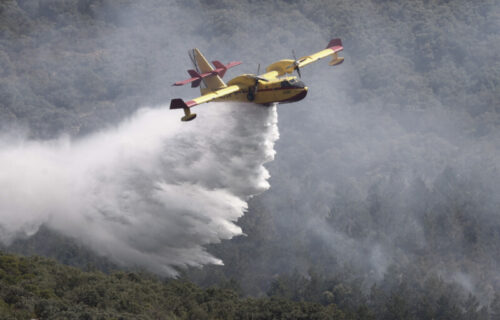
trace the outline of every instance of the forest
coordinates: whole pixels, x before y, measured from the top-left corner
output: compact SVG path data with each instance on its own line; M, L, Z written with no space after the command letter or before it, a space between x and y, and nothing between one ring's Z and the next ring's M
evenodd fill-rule
M217 288L202 289L185 280L173 280L163 281L150 275L133 272L121 272L117 271L107 275L97 271L87 271L58 264L54 261L38 257L24 258L0 253L0 318L5 319L26 319L35 317L41 319L273 319L345 319L346 315L333 304L325 306L312 302L296 302L279 297L269 299L241 298L229 283Z
M225 264L180 269L177 281L120 265L91 251L76 240L42 226L34 235L20 236L13 242L4 241L0 222L0 315L7 318L154 319L500 319L500 197L497 191L500 186L500 5L496 0L407 1L285 0L189 0L185 1L77 0L5 0L0 2L0 132L20 132L31 139L48 140L64 135L80 137L115 124L143 106L167 105L172 97L194 97L195 91L173 88L169 84L184 78L190 66L186 51L196 46L213 59L245 62L230 74L250 73L278 59L289 58L293 48L299 56L323 48L332 37L343 38L345 63L328 71L321 62L302 71L303 79L310 88L309 96L300 103L278 106L280 138L276 144L276 159L265 165L271 174L269 191L250 199L248 211L237 223L246 235L206 246L209 252Z

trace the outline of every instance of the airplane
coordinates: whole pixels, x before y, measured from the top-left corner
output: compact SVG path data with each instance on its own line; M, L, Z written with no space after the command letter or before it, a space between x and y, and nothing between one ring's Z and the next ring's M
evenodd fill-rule
M170 109L183 109L185 114L180 120L185 121L190 121L196 118L196 114L189 111L192 107L212 101L226 101L249 102L266 106L276 103L287 103L299 101L306 97L308 88L305 84L294 76L286 76L296 71L300 79L301 77L300 68L325 57L333 56L328 65L335 66L341 64L345 59L338 56L338 52L343 50L341 39L336 38L331 40L325 49L313 54L296 59L293 51L294 59L286 59L275 62L268 66L265 73L259 75L253 74L242 74L225 83L222 79L228 69L240 65L241 61L235 61L224 65L219 61L212 61L213 67L198 49L192 49L189 53L195 69L187 70L191 78L176 82L172 86L180 86L190 83L193 88L200 87L201 96L185 102L179 98L171 100Z

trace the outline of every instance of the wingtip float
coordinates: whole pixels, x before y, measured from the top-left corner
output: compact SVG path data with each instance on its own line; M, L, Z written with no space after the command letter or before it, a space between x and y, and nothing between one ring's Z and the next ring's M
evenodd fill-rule
M270 105L274 103L288 103L302 100L306 97L308 88L305 84L294 76L286 76L296 71L300 79L301 76L300 69L305 66L320 59L331 56L330 66L336 66L343 62L344 58L338 56L338 52L343 50L341 39L336 38L331 40L325 49L310 55L299 58L289 59L280 60L268 66L265 73L259 75L249 74L242 74L232 79L226 84L222 79L228 69L241 64L240 60L223 65L219 60L212 61L213 66L209 63L198 49L193 49L189 53L195 69L187 70L191 78L181 81L175 82L173 86L180 86L191 83L191 87L200 87L201 96L186 102L179 98L171 100L170 109L183 109L185 114L181 121L190 121L196 118L196 113L191 113L190 108L200 104L212 101L226 101L249 102L264 105Z

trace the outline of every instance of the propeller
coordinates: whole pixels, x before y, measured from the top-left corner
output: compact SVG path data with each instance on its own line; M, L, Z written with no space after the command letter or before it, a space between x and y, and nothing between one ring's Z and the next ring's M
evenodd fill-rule
M294 59L294 64L293 62L294 68L294 70L296 70L298 74L299 78L301 78L301 74L299 66L299 62L296 57L294 50L292 48L292 52Z
M247 96L249 101L253 101L255 98L255 96L256 92L257 94L259 81L263 81L268 82L269 80L265 78L250 74L246 76L248 77L255 80L255 82L253 86L249 87L249 91Z
M250 74L246 74L248 75L244 75L252 79L257 80L263 81L265 82L269 82L269 79L262 77L261 77L254 75Z
M258 89L258 85L259 81L261 81L268 82L269 80L265 78L257 76L253 76L251 77L255 80L254 89L254 93L256 93Z
M258 86L259 80L260 80L258 76L257 76L253 79L255 79L255 83L253 87L253 91L254 95L256 94L258 90Z
M259 62L256 75L254 79L255 79L254 92L254 94L257 93L258 87L258 83L260 79L264 79L258 76L260 73L260 64Z

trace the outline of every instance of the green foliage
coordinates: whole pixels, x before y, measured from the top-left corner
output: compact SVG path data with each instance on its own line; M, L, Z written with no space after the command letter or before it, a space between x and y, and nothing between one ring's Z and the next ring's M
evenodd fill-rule
M410 287L411 279L401 278L395 269L393 277L389 273L380 287L373 286L369 297L361 291L356 280L346 281L345 274L343 278L333 279L324 278L311 271L307 278L298 274L280 277L273 282L268 293L271 298L242 298L234 290L225 288L214 288L203 289L186 280L172 280L164 281L148 274L118 271L108 275L96 271L86 272L39 257L26 258L0 253L0 317L5 318L20 318L35 317L43 319L105 319L112 318L137 319L347 319L486 319L487 312L472 295L462 297L455 295L457 288L439 279L430 279L421 287ZM491 305L492 317L496 315L497 299ZM238 287L234 280L231 285Z
M39 257L24 258L0 252L0 317L10 318L71 319L184 319L266 319L274 318L285 319L343 319L342 313L332 303L326 307L318 303L304 302L296 302L284 299L250 298L241 298L234 290L219 288L203 289L189 282L181 280L173 280L165 281L146 274L127 272L118 272L108 275L98 272L86 272Z

